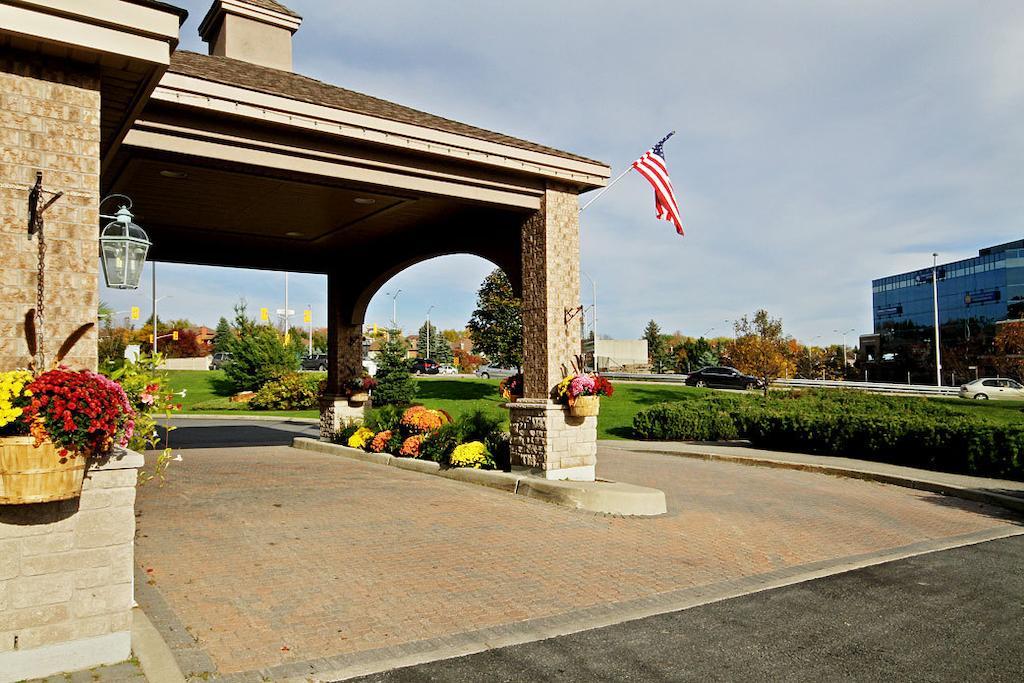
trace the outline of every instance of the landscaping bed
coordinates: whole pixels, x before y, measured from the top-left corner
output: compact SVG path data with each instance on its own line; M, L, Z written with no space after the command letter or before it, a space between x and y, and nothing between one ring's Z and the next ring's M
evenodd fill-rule
M838 390L778 392L768 397L714 393L697 394L682 400L659 404L638 412L632 421L636 439L672 441L708 441L746 439L759 448L834 455L947 472L1024 480L1024 416L1020 404L1005 405L962 403L948 400L878 395Z

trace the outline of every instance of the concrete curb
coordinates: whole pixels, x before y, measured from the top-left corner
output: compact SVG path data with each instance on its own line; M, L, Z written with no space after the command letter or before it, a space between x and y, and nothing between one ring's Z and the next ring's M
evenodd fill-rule
M369 463L394 467L487 487L578 510L628 516L655 516L667 513L665 494L660 490L621 483L604 481L586 482L541 479L524 472L504 472L463 468L442 469L437 463L397 457L387 454L376 454L306 437L295 437L293 447L325 454L338 455Z
M228 413L210 414L186 414L180 413L172 414L170 419L174 420L181 419L226 420L257 421L298 422L312 424L319 424L319 418L290 417L279 415L266 415L234 414L227 412Z
M817 473L876 482L935 493L1000 507L1024 514L1024 498L932 480L837 466L795 462L761 457L679 450L644 449L638 452L723 462L753 466L757 466ZM615 450L615 446L606 446Z
M131 647L148 681L155 683L186 683L186 680L166 642L141 608L136 606L132 612Z

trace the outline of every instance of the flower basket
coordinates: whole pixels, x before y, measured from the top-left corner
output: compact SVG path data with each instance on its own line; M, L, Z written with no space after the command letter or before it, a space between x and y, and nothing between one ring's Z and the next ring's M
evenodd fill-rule
M600 396L577 396L569 407L570 414L575 417L589 417L598 415L600 407Z
M20 504L49 502L76 498L81 495L86 463L86 457L60 457L54 444L47 439L38 448L34 446L34 438L30 436L0 437L0 504Z
M368 392L358 392L351 394L348 398L349 404L356 406L364 404L369 400L369 396Z

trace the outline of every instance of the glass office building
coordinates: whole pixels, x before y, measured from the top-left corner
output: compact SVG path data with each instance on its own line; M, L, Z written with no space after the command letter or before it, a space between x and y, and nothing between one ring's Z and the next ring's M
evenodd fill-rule
M971 326L985 327L998 321L1024 317L1024 239L979 250L977 257L940 265L937 270L938 305L940 325L944 328L955 323L962 323L966 337L971 337ZM875 335L897 330L907 330L933 327L933 304L932 267L872 280L873 324Z

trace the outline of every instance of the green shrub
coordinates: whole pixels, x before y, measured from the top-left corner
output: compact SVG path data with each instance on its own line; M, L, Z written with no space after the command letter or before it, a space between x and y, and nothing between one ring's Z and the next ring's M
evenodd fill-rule
M283 343L277 330L267 325L251 325L237 337L229 340L229 350L232 354L231 362L225 366L225 374L234 386L236 391L257 390L271 380L281 377L298 369L298 359Z
M445 465L449 464L451 454L460 442L459 427L454 424L447 424L426 436L420 448L421 458Z
M481 409L474 409L459 416L456 421L461 442L484 441L494 432L500 430L504 420L502 415L498 415Z
M768 398L706 394L674 403L659 404L640 412L634 419L634 431L638 438L656 440L712 440L745 438L760 448L836 455L949 472L1020 479L1024 479L1024 425L997 423L981 415L966 413L963 406L913 397L883 396L853 391L821 391L778 393Z
M399 432L400 423L403 412L401 408L395 405L385 405L373 408L367 411L364 416L364 425L375 432L390 431Z
M495 429L484 439L484 443L488 450L491 454L497 469L508 472L511 471L510 434L500 429Z
M299 373L289 373L278 378L267 381L255 394L248 403L249 407L256 410L300 410L317 408L320 391L320 376L316 375Z
M691 400L682 402L658 404L637 414L634 418L633 427L638 438L649 440L682 440L711 441L737 439L739 435L736 420L730 408L712 401Z

